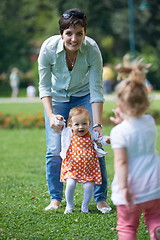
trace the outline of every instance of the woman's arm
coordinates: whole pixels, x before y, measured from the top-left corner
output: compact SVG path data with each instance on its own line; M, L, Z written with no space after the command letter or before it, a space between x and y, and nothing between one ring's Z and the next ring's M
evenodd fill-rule
M43 105L47 115L50 121L50 127L54 129L56 133L57 132L60 133L64 125L63 123L61 124L55 120L62 121L64 120L63 116L59 115L55 115L52 109L52 103L51 90L52 86L51 77L52 79L51 72L51 64L49 59L49 55L47 50L48 42L49 44L51 40L52 42L52 38L49 38L43 43L39 54L38 61L39 81L39 89L40 97L42 100Z
M43 97L42 100L43 105L45 110L48 117L49 118L53 116L54 114L52 108L52 98L48 96L49 97Z
M87 43L87 56L86 54L87 60L86 58L88 65L88 74L87 76L89 80L90 96L90 102L92 103L99 104L101 105L105 100L103 96L103 82L102 78L103 68L103 61L101 53L99 48L97 44L93 39L86 37Z
M63 121L64 121L64 120L63 116L59 115L55 115L53 112L52 107L52 98L50 97L43 97L42 100L44 108L48 117L50 121L50 127L54 129L55 132L60 133L62 130L64 126L64 124L59 124L59 123L57 124L56 120Z
M102 118L103 106L103 102L94 102L93 104L92 102L92 107L93 121L93 125L98 124L102 124ZM98 132L99 132L100 136L102 136L102 128L100 127L95 127L94 130Z

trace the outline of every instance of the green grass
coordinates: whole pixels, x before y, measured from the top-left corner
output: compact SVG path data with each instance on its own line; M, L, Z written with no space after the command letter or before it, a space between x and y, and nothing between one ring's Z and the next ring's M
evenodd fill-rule
M72 214L64 215L65 203L63 199L62 206L56 211L43 211L49 202L49 196L47 192L47 188L45 178L45 153L46 149L45 144L45 129L30 129L20 130L16 129L10 130L0 130L0 131L1 144L0 153L0 161L1 165L0 172L1 179L0 183L1 201L1 214L0 239L5 240L11 240L15 239L22 240L89 240L117 240L117 233L114 229L116 226L116 211L110 199L111 191L111 184L113 177L113 153L110 146L106 148L109 153L106 159L108 176L108 202L113 209L109 214L102 214L97 211L96 206L92 198L90 205L91 212L87 214L80 213L80 208L82 200L82 196L83 192L81 184L78 184L75 196L75 212ZM138 236L138 240L150 240L145 226L141 220ZM105 134L109 134L112 127L107 127L103 130ZM160 150L160 126L158 126L159 136L158 140L159 152Z
M28 114L33 114L33 115L39 112L43 112L43 106L41 100L40 102L32 103L33 102L25 103L15 103L9 102L11 103L6 103L0 104L0 112L5 113L15 114L16 113L24 113L30 115ZM108 113L112 111L112 109L116 107L116 103L115 101L107 100L104 104L104 112L108 112ZM155 110L160 110L160 100L151 99L151 108ZM12 99L11 100L12 102Z
M60 208L56 211L49 211L45 212L44 209L49 203L49 197L45 177L45 153L46 149L45 142L45 129L16 129L6 130L0 129L0 140L1 144L0 149L0 186L1 208L0 216L1 220L0 231L0 239L5 240L11 240L15 239L20 240L74 240L117 240L117 233L114 229L116 226L116 211L110 198L111 194L111 184L114 172L113 167L113 153L110 146L106 148L108 154L106 158L108 178L108 202L111 206L113 210L108 214L102 214L97 211L93 198L90 204L91 213L87 214L80 213L80 209L83 192L81 184L78 184L75 195L75 213L64 216L65 201L63 200ZM6 104L0 104L0 112L9 113L24 113L27 115L43 111L43 107L41 103L8 103ZM150 240L147 231L142 219L141 220L138 235L138 240ZM115 102L107 101L104 105L104 110L109 113L115 106ZM158 126L158 150L160 153L160 126ZM112 126L104 128L104 134L109 135ZM158 109L159 105L158 101L154 101L154 108Z
M24 114L25 113L27 115L31 115L29 114L33 115L38 113L39 112L43 112L43 106L41 102L37 103L33 103L32 102L28 103L6 103L0 104L0 112L5 113L11 114L20 113Z

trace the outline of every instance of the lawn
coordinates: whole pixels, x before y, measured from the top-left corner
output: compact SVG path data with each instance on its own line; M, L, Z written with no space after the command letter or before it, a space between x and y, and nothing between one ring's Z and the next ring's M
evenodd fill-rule
M9 102L11 103L0 104L0 112L10 114L15 114L20 113L28 115L33 114L33 115L43 111L43 106L41 102L33 103L34 102L26 103L15 103Z
M41 100L38 102L33 103L32 101L28 102L20 102L18 103L12 102L12 98L10 102L10 103L1 104L1 100L0 103L0 112L5 113L11 114L20 113L24 113L29 115L30 114L36 114L39 112L43 112L43 106ZM104 104L104 111L107 112L111 112L113 107L114 109L116 106L116 105L115 101L110 100L106 100ZM151 108L156 110L160 110L160 100L158 99L154 99L154 95L151 95Z
M0 164L1 162L0 174L1 182L0 180L1 212L0 239L5 240L91 240L117 240L116 221L116 211L110 199L111 193L111 184L113 177L113 153L110 146L106 148L108 154L106 158L108 178L108 204L112 207L112 211L108 214L103 214L99 213L93 200L93 198L89 205L90 211L89 215L80 213L80 208L82 200L82 196L83 192L81 184L78 184L75 196L75 212L72 214L64 215L65 201L63 200L60 208L56 211L43 211L49 202L49 196L47 191L47 187L45 179L45 153L46 149L45 144L45 129L34 129L12 129L8 130L0 129L0 140L1 144L0 153ZM38 110L42 111L42 107L41 104L30 104L29 106L23 104L22 109L16 103L14 106L14 111L25 111L27 108L27 113L31 114ZM141 218L140 227L138 233L138 240L150 240L145 226ZM9 109L9 104L3 104L3 109L13 113L13 104L10 105L11 109ZM158 141L157 145L160 154L160 126L157 126L158 130ZM104 127L104 134L109 135L112 126ZM108 110L110 111L114 105L114 103L107 104Z

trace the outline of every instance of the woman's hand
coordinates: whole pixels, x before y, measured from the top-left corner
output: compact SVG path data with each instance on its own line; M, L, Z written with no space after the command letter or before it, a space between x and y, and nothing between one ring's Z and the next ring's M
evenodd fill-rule
M99 137L103 136L102 135L102 128L100 127L96 127L93 129L94 131L99 133Z
M113 113L114 111L115 117L110 117L110 120L116 124L117 124L121 123L124 119L121 110L120 112L120 108L115 108L117 109L112 109Z
M64 126L65 120L63 116L61 115L56 115L53 113L52 106L52 98L50 97L43 97L42 100L45 110L50 122L50 126L55 132L60 133L61 133L62 130Z
M64 117L60 115L56 115L52 114L49 119L50 119L50 126L53 130L54 129L55 132L60 133L61 133L62 130L64 126L65 122L65 121Z

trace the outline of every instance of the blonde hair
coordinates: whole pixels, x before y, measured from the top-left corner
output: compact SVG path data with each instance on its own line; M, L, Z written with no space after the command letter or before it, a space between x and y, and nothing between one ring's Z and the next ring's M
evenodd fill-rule
M83 115L82 114L86 116L89 120L91 122L89 111L82 106L77 106L79 107L75 107L71 109L69 115L68 120L68 124L71 124L72 122L72 117L79 115Z
M117 85L116 89L117 99L119 103L123 106L125 110L125 114L129 116L136 116L136 117L141 115L144 114L149 107L150 103L148 96L148 92L145 83L146 74L148 70L148 67L150 67L150 64L144 64L142 59L136 59L133 61L129 61L130 59L126 55L123 59L123 63L118 65L117 65L116 69L118 72L118 77L120 77L122 81Z

